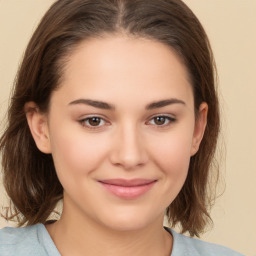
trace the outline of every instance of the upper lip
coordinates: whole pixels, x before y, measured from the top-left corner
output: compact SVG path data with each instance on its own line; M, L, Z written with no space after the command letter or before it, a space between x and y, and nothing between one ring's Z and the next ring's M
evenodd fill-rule
M140 186L149 184L154 182L157 180L151 179L130 179L132 180L124 179L108 179L104 180L99 180L99 182L110 185L120 186L127 187Z

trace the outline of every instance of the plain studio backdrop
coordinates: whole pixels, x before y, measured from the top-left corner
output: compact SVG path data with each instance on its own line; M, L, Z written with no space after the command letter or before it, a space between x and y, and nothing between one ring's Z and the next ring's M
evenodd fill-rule
M225 148L222 152L222 157L220 169L222 176L226 181L225 193L217 200L212 212L214 227L204 234L201 239L225 245L249 256L256 256L256 144L256 14L256 0L184 0L200 20L209 36L215 56L219 75L219 88L221 96L222 120L222 137L225 143ZM10 91L17 69L28 41L42 16L54 1L50 0L0 0L0 115L1 121L8 105ZM0 185L0 207L6 206L8 202L1 182ZM1 218L0 228L14 223L7 223Z

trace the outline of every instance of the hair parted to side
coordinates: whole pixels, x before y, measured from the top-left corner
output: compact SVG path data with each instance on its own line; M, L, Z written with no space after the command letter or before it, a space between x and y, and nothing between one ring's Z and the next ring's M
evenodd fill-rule
M38 151L29 129L24 108L25 102L34 101L42 112L47 112L51 93L59 87L66 61L74 49L81 41L95 37L114 34L123 34L130 36L155 40L167 45L177 53L187 68L193 89L195 102L195 114L203 101L207 103L209 108L206 131L198 152L191 159L188 176L182 189L176 198L167 209L166 213L172 227L179 223L183 232L188 231L191 236L198 235L202 232L210 219L209 208L212 196L209 192L209 178L210 168L213 163L219 129L219 108L215 82L215 67L211 48L206 33L198 20L190 9L180 0L58 0L51 7L42 19L38 27L30 40L18 73L8 113L8 120L7 127L0 140L0 148L2 156L3 175L5 188L12 202L10 207L12 215L4 216L11 221L19 217L18 222L19 226L45 222L54 209L57 203L63 196L63 189L56 174L52 156Z

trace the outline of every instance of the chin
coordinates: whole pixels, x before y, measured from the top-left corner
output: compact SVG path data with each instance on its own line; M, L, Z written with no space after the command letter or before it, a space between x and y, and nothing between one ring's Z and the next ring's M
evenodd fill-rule
M113 211L104 214L104 218L100 220L105 226L113 230L120 231L131 231L140 230L145 228L152 224L153 222L161 220L163 223L163 219L162 216L152 216L152 210L151 212L135 210L127 209L123 209L118 211Z

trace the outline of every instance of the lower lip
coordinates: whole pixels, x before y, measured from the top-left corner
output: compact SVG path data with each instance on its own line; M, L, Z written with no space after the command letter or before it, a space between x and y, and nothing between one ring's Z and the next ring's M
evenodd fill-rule
M108 191L116 196L121 198L124 199L133 199L137 198L141 196L147 192L152 188L156 181L153 182L148 184L136 186L129 187L125 186L121 186L103 183L101 181L101 185Z

